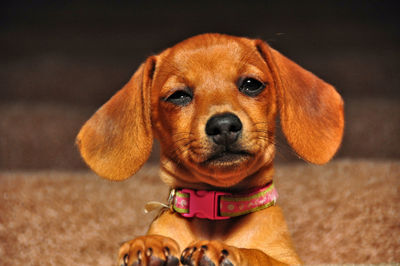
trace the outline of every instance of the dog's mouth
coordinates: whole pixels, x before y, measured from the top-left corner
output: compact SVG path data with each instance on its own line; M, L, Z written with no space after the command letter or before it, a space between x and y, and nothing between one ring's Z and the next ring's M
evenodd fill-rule
M252 154L246 151L242 150L237 151L233 150L225 150L223 151L215 152L208 158L201 163L204 165L231 165L240 163L248 159L253 156Z

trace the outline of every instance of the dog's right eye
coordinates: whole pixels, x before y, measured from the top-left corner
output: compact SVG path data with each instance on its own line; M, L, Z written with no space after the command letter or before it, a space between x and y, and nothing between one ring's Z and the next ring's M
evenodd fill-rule
M172 103L179 106L185 106L189 104L192 101L193 95L186 91L182 90L177 90L179 91L176 91L171 95L166 98L165 101L168 102Z

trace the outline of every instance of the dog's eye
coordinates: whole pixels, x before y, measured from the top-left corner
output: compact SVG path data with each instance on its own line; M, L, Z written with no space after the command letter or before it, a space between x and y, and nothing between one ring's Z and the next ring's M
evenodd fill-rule
M246 78L242 80L239 86L239 90L246 95L253 97L258 95L258 94L262 92L265 87L265 84L253 78Z
M176 105L180 106L184 106L190 103L191 102L193 97L192 94L191 94L186 91L182 90L178 90L171 95L165 99L165 101L170 102Z

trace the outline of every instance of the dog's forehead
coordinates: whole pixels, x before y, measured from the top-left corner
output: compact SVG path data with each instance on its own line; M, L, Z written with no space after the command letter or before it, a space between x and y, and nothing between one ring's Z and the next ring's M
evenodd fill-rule
M196 38L192 38L180 43L169 49L165 55L164 62L167 62L167 65L176 71L186 75L189 72L194 72L198 73L203 72L210 72L217 73L222 72L227 73L237 71L242 66L257 61L262 61L255 47L250 40L231 37L229 36L221 36L207 35L205 36L200 36Z
M244 50L238 42L230 41L223 41L210 44L203 44L186 46L182 46L182 49L178 46L172 55L173 60L180 63L184 63L188 64L198 62L203 63L207 63L211 61L215 64L215 63L219 61L230 60L239 60L242 56Z

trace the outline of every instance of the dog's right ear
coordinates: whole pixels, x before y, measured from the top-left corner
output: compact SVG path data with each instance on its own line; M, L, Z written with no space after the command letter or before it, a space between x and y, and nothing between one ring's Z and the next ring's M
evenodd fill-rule
M138 69L127 84L119 91L94 114L84 125L81 129L77 137L76 142L78 146L82 157L94 172L103 177L113 180L123 180L133 175L146 161L151 153L153 138L150 114L150 90L155 69L156 61L155 57L150 57Z

